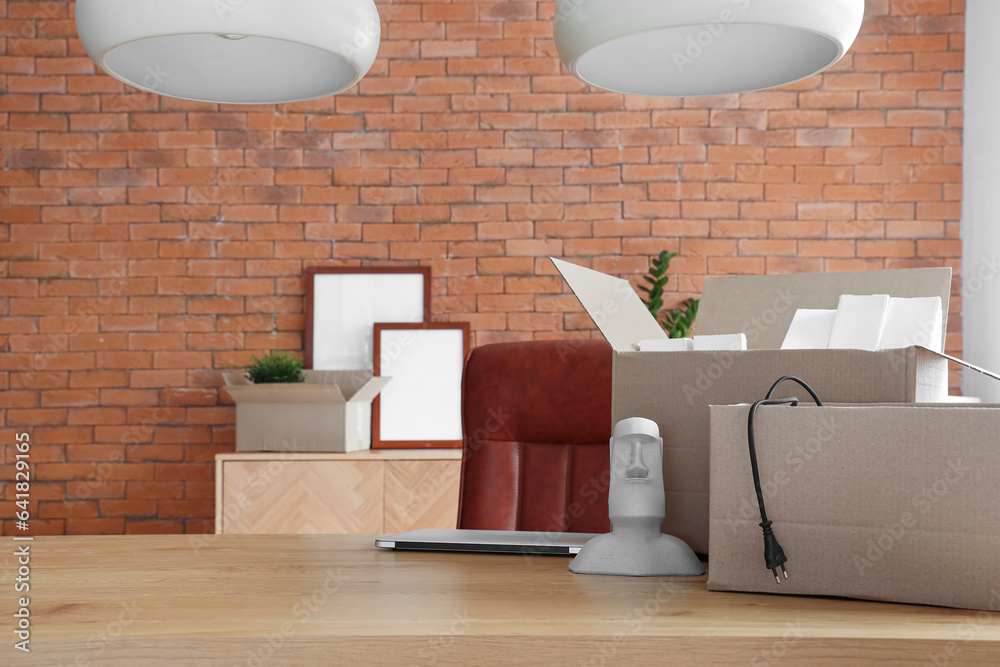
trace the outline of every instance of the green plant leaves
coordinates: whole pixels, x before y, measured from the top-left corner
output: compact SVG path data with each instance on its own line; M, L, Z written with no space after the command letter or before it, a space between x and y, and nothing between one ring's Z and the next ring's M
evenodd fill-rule
M267 354L262 352L263 358L251 357L252 363L246 367L246 375L254 384L275 383L297 383L304 382L305 376L303 369L303 361L288 354L274 353Z
M661 324L670 338L681 338L690 337L692 328L698 309L700 299L694 299L690 298L681 303L682 308L668 311L664 314Z
M660 312L664 305L663 296L665 288L669 280L667 273L671 259L677 256L676 252L663 251L652 260L652 265L644 279L650 286L639 285L638 289L646 293L647 297L642 299L647 308L654 318L659 318ZM689 337L697 312L700 299L690 298L681 303L682 309L668 309L658 321L671 338L680 338Z

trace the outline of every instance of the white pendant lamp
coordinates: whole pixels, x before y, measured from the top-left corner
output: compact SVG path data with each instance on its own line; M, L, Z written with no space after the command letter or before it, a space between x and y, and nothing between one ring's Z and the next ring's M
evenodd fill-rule
M864 0L557 0L554 24L555 43L561 59L579 80L609 91L651 96L697 96L738 93L776 87L809 77L833 65L848 51L859 31L864 13Z
M147 91L180 99L235 104L270 104L322 98L349 89L367 73L375 59L380 39L380 22L374 0L76 0L76 25L83 47L102 70L129 85Z

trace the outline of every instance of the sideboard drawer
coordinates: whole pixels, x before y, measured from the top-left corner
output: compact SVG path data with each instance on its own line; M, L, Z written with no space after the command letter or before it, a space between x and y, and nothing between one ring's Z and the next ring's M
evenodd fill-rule
M421 528L455 528L462 452L452 450L441 452L423 450L415 452L362 452L346 454L285 453L245 453L221 454L216 456L216 533L235 534L282 534L389 533Z
M455 528L457 523L457 505L461 464L461 460L428 461L414 460L386 461L384 479L384 533L394 533L423 528Z

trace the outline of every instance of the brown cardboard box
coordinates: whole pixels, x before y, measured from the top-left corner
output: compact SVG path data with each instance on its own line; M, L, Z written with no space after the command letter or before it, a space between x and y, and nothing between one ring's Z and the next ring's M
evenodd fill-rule
M755 441L767 515L786 555L789 578L778 585L764 565L762 534L747 446L747 405L711 407L711 488L709 589L716 590L838 596L1000 611L1000 405L898 405L810 406L805 392L790 382L804 402L799 406L761 406L755 417Z
M662 530L687 541L698 553L709 552L709 405L749 402L762 397L774 380L785 374L798 375L811 384L824 399L835 402L933 402L947 399L947 357L920 346L877 351L847 350L779 350L796 308L836 308L840 294L888 294L895 297L940 296L946 316L951 287L951 268L938 268L836 273L706 278L695 328L695 334L746 334L750 350L738 351L638 352L638 341L667 337L627 281L554 259L556 265L615 352L612 414L613 422L636 415L657 421L664 444L663 459L667 514ZM945 321L938 347L943 350Z
M370 371L318 371L308 370L305 383L282 383L254 385L242 374L224 374L226 390L236 403L236 451L351 452L371 448L371 402L391 377L373 377Z

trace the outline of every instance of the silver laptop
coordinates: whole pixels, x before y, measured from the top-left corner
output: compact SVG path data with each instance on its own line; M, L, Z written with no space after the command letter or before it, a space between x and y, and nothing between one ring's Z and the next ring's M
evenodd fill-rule
M569 533L451 529L420 529L382 537L375 539L375 547L399 550L527 554L532 555L576 555L587 541L596 535L587 533Z

